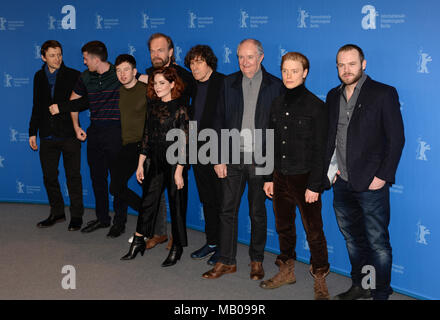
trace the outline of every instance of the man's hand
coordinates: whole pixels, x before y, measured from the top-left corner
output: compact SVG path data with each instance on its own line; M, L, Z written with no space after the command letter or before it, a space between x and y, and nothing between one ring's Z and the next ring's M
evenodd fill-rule
M59 113L59 109L57 104L51 104L53 105L49 106L49 110L52 115L60 114Z
M76 127L75 130L77 139L81 141L85 141L87 137L87 135L84 130L83 131L81 127Z
M311 191L312 190L306 189L305 195L305 199L306 203L312 203L317 201L319 197L319 193Z
M219 178L225 178L227 175L227 168L226 164L219 164L214 166L214 169L216 173Z
M29 144L32 150L36 151L38 150L38 146L36 142L36 136L30 136L29 139Z
M144 74L142 74L140 75L138 80L146 84L148 84L148 75Z
M273 182L265 182L263 188L263 189L266 194L266 196L272 199L273 197Z
M381 189L385 184L387 182L379 178L375 177L374 178L369 187L369 190L377 190Z

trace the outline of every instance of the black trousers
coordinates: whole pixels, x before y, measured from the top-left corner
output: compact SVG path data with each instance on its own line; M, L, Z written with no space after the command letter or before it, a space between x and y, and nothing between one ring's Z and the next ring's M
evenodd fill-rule
M58 169L60 157L62 153L66 179L67 187L70 199L70 209L71 217L79 218L83 216L84 210L82 188L82 182L80 170L81 158L81 142L75 138L68 138L60 141L40 139L40 150L39 155L43 174L43 178L49 201L50 207L50 213L55 216L59 216L64 215L64 202L58 179Z
M264 249L266 244L267 226L267 217L265 203L266 196L263 189L264 183L263 176L259 176L255 174L255 165L245 164L232 164L227 166L227 176L221 180L222 188L222 205L220 217L220 257L219 262L230 265L236 264L237 241L238 231L238 213L242 196L247 183L248 187L249 212L251 223L251 239L250 243L249 254L251 261L262 262L264 258Z
M117 156L122 146L120 126L97 126L92 124L87 130L87 135L88 139L87 146L87 156L95 199L95 207L97 219L102 223L108 224L112 221L109 215L109 196L108 175L112 178L115 172L115 165ZM128 205L116 196L114 196L113 205L115 212L115 222L117 217L126 217Z
M135 192L128 188L128 181L136 171L138 165L140 142L135 142L123 146L117 155L113 174L110 185L110 192L113 196L117 197L123 201L129 206L138 212L141 208L141 197ZM119 215L115 214L114 224L125 224L127 219L127 212L121 211Z
M222 189L220 180L217 176L213 168L213 165L207 165L197 164L192 166L195 178L200 200L203 206L203 210L205 222L205 231L207 244L212 245L219 245L219 229L220 221L219 217L220 213L220 204Z
M188 186L187 171L184 169L184 188L178 190L174 181L175 165L162 164L162 170L152 165L145 170L146 174L144 180L143 185L142 208L138 216L136 232L150 238L154 235L154 229L159 210L159 206L162 192L167 188L169 206L171 218L173 244L180 246L187 246L186 213L187 208Z

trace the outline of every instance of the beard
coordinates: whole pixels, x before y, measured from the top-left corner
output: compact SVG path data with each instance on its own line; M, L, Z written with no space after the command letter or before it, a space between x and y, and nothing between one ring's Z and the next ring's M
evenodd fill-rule
M341 76L339 76L340 80L346 85L351 85L357 82L362 77L363 71L364 70L360 69L355 74L349 73L345 73ZM346 81L345 76L348 75L354 76L351 80L347 80Z
M167 58L164 60L161 58L154 58L156 59L152 61L152 64L155 69L157 69L163 67L168 64L169 60L170 61L169 57L165 57Z

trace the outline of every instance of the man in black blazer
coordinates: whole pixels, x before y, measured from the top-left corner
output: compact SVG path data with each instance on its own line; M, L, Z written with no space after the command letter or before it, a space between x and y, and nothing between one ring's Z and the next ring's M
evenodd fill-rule
M35 151L39 150L36 137L39 132L40 140L40 160L43 173L43 180L47 193L50 206L50 216L36 225L41 228L49 227L58 222L65 221L64 203L58 180L58 167L61 154L62 154L70 200L71 221L68 228L69 231L75 231L80 229L82 224L82 217L84 212L82 190L82 183L80 171L81 155L81 144L76 136L69 113L53 115L49 112L49 105L68 101L72 91L80 75L79 71L67 67L63 64L61 44L55 40L48 40L41 46L41 55L44 65L35 75L34 80L33 105L32 114L29 126L29 145Z
M263 189L264 177L257 166L262 164L256 161L259 155L264 154L266 147L265 134L268 124L270 109L273 100L281 94L283 85L280 79L268 73L261 64L264 57L263 47L259 41L254 39L245 39L239 44L237 53L240 70L226 77L223 82L215 119L215 129L219 135L223 128L230 132L240 132L242 139L239 146L238 163L234 161L234 148L230 148L230 152L219 156L219 164L214 166L217 176L221 179L222 189L222 205L220 217L220 257L213 269L203 274L205 279L214 279L228 273L236 273L236 258L238 227L238 214L241 198L247 184L248 187L249 214L251 223L251 241L249 251L251 266L250 279L255 280L261 280L264 276L263 262L267 231L267 217L265 203L266 196ZM256 130L261 130L263 134L261 143L254 143ZM229 162L223 161L229 157Z
M196 133L206 129L213 129L215 113L222 83L225 76L223 74L216 72L217 66L217 58L211 48L206 45L196 45L190 49L185 58L185 66L191 70L194 81L196 84L193 91L192 104L189 110L190 120L190 126L197 125ZM196 182L200 200L203 206L203 210L205 222L206 244L191 254L192 258L198 260L204 259L209 257L208 264L215 265L219 258L219 222L221 191L221 186L218 178L211 163L203 164L198 158L197 164L192 165Z
M329 92L326 101L329 113L329 137L326 158L328 177L324 180L328 188L333 182L334 200L333 204L339 228L345 239L352 268L352 287L346 292L339 294L334 298L347 300L363 298L387 299L392 292L390 285L391 278L392 254L388 229L390 216L389 187L395 180L395 175L404 144L404 131L398 95L395 88L375 81L365 74L366 63L362 49L355 45L349 44L340 48L337 55L337 69L342 84ZM366 281L368 272L371 281ZM374 266L375 278L371 270Z

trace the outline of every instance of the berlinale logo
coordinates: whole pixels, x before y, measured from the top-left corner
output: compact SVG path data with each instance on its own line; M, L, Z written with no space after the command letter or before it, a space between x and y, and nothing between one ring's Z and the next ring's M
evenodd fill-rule
M223 48L224 48L223 57L223 61L226 65L227 64L231 63L229 56L233 53L232 52L230 48L228 46L224 45Z
M426 240L426 235L430 235L430 230L425 227L427 226L422 225L420 221L417 224L418 231L417 232L417 243L421 244L428 245L427 241Z
M419 137L417 141L418 142L418 146L416 151L417 153L416 160L428 161L427 157L426 156L426 151L430 151L431 150L431 146L425 141L424 141Z
M239 20L240 24L240 28L247 28L248 26L247 27L247 23L246 21L249 17L248 13L242 9L240 9L240 18Z
M297 19L298 23L297 27L300 28L307 28L306 22L306 18L310 17L307 11L302 9L303 8L299 8L298 11L299 14Z
M420 73L428 74L429 72L427 65L430 62L432 62L432 57L427 53L423 52L423 51L421 48L419 51L419 58L417 64L418 67L417 72Z

